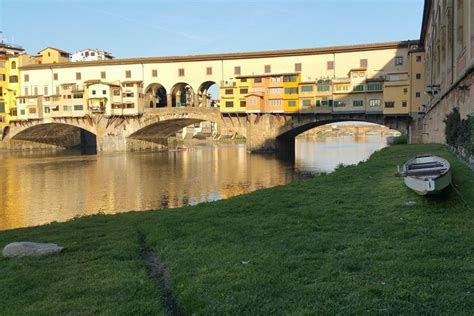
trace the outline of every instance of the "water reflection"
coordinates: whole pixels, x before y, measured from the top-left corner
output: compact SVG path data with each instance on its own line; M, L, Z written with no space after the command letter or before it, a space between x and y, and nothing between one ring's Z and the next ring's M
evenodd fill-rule
M0 153L1 162L0 167L0 230L37 225L55 221L64 221L76 216L94 214L98 212L113 213L134 210L175 207L222 199L264 188L288 183L303 173L330 172L339 162L348 163L356 163L367 158L373 151L384 146L383 140L379 136L378 141L349 139L328 139L323 143L301 140L297 141L295 161L278 159L274 156L251 155L247 153L245 145L229 145L194 147L182 152L128 153L93 155L81 155L76 152L44 153Z
M334 170L339 164L348 165L356 164L369 158L371 154L387 145L386 138L378 135L367 136L363 135L361 136L343 136L318 138L318 140L301 138L297 140L295 151L295 171L302 173L313 173L330 172Z

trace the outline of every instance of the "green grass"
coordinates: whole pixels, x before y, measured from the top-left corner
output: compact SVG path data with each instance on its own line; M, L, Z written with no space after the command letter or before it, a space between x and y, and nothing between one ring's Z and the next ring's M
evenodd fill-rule
M369 161L358 165L340 168L334 173L217 202L178 209L87 217L64 223L10 231L0 233L0 248L12 241L26 240L58 243L67 249L61 255L42 258L0 259L1 314L161 314L165 312L160 299L160 291L148 277L140 254L139 233L165 263L170 273L174 293L181 308L187 314L399 314L472 314L474 310L474 208L465 206L452 188L439 196L420 197L405 187L402 180L393 176L397 165L416 154L429 152L448 158L452 164L454 182L470 205L474 206L474 173L440 145L402 145L387 148L374 154ZM415 207L405 207L406 201L416 201Z

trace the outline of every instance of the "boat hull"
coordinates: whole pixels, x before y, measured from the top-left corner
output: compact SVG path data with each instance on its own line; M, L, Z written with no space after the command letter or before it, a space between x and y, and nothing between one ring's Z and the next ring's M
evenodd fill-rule
M433 179L422 179L414 177L404 177L404 181L407 187L408 187L420 195L424 195L437 194L450 185L452 179L450 171L437 178Z
M440 157L429 155L421 155L423 156L418 156L406 162L401 173L404 177L404 181L407 187L408 187L420 195L438 194L448 186L450 185L452 180L450 164L446 159Z

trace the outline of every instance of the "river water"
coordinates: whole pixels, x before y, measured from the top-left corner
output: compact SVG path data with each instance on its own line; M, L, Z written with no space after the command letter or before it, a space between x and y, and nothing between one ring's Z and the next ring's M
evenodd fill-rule
M0 152L0 230L39 225L55 221L65 221L74 217L99 213L116 213L133 210L143 210L159 208L171 208L222 199L264 188L285 184L302 177L315 176L322 172L331 172L339 164L354 164L366 159L375 151L387 145L384 137L368 136L360 138L345 136L341 137L328 137L319 141L303 139L297 139L294 159L283 159L274 155L255 155L247 153L245 145L212 145L191 147L186 151L143 153L120 153L93 155L85 155L72 151L56 153L18 153Z

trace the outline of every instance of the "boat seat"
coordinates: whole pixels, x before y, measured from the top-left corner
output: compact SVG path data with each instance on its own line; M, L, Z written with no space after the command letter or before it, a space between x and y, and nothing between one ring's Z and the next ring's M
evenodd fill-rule
M412 164L408 165L408 170L424 169L433 168L443 167L444 165L443 163L437 162L430 162L428 163L420 163Z

